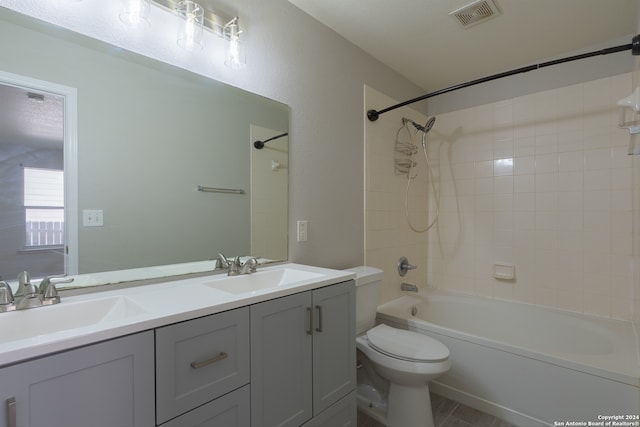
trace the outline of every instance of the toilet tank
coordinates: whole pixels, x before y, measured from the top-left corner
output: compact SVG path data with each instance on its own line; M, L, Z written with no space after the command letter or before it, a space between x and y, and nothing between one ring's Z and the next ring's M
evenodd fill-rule
M379 293L384 271L373 267L363 266L346 269L346 271L355 272L356 276L355 280L356 284L356 334L359 335L365 332L375 326L375 320L379 297Z

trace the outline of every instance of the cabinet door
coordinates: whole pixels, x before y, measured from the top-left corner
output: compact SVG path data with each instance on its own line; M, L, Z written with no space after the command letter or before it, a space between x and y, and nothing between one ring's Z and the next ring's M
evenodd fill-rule
M15 418L17 427L84 427L88 426L121 427L134 426L147 427L155 424L154 409L153 333L149 331L69 351L0 369L0 426L7 427L9 418L7 401L15 398Z
M343 283L318 289L313 291L314 326L313 339L313 401L314 415L318 414L351 392L356 389L356 359L355 336L355 284L353 280Z
M357 399L356 392L355 390L321 413L317 415L311 420L303 425L303 427L357 427Z
M311 292L306 292L257 304L251 307L251 425L258 427L284 426L299 426L312 417L312 350L311 319Z

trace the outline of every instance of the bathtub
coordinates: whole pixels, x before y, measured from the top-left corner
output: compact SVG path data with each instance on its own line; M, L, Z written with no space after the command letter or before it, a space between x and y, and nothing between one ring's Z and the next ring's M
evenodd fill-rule
M430 384L432 391L520 426L605 425L609 421L631 423L618 425L640 425L640 369L635 335L632 323L577 314L535 306L486 298L448 293L436 290L427 290L415 295L401 297L378 307L377 321L388 325L418 332L439 340L451 350L452 369L446 374ZM609 416L622 416L616 420Z

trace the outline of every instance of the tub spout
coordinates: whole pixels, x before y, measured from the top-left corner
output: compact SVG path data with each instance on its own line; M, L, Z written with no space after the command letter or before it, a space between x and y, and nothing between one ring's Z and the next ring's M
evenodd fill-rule
M418 293L418 289L415 285L403 282L402 284L401 282L401 290L403 291L414 292Z

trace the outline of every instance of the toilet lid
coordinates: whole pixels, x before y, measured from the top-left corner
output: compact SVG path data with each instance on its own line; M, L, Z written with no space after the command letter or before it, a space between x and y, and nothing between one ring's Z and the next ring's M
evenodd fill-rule
M449 357L449 351L447 347L438 341L427 336L415 332L393 328L383 324L381 324L367 331L367 337L371 346L381 352L393 357L411 361L428 362L435 362L444 360Z

